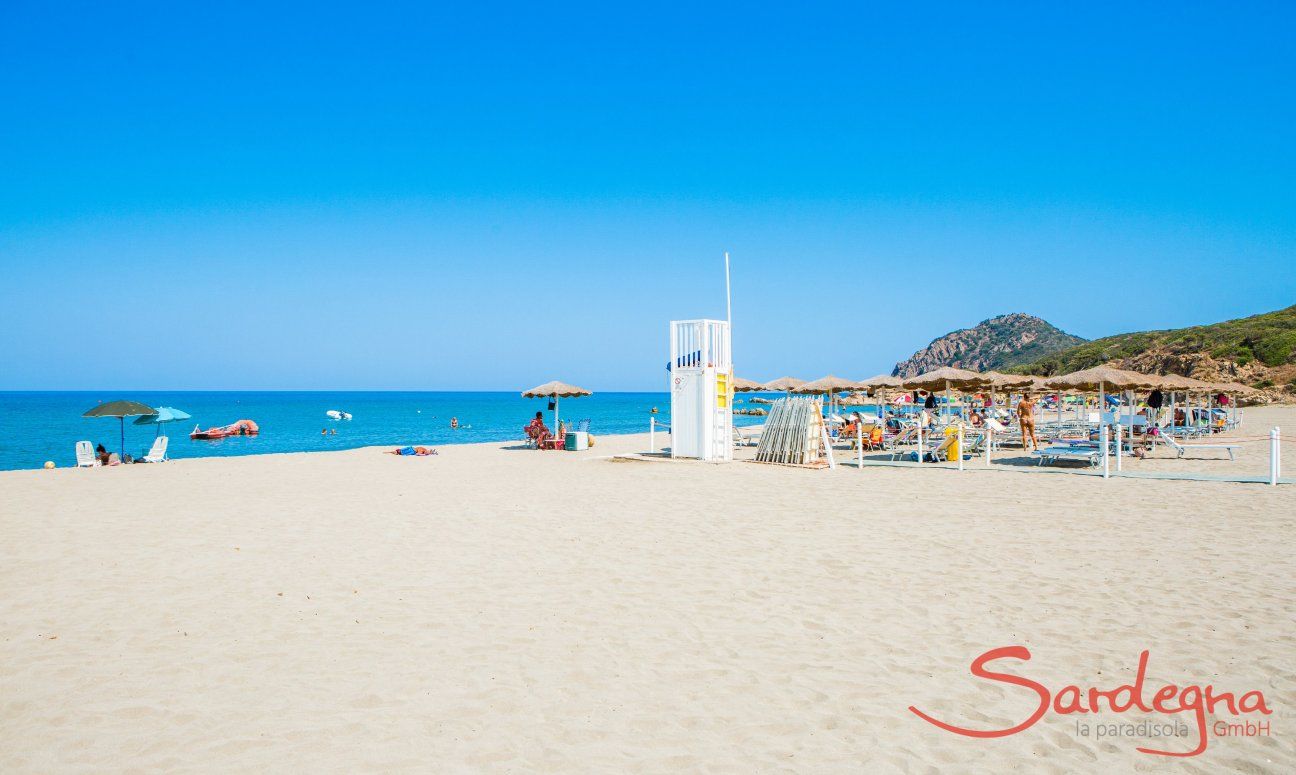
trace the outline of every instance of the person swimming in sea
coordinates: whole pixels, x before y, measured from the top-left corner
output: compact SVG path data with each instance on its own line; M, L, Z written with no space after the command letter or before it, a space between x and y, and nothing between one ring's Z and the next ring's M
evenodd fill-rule
M450 429L456 429L460 426L457 417L452 417L450 423Z

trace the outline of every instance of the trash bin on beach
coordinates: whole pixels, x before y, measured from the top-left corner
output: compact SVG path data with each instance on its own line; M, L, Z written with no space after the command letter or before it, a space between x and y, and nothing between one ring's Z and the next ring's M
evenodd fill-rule
M588 449L588 433L584 431L568 431L565 437L565 450L570 451L582 451Z

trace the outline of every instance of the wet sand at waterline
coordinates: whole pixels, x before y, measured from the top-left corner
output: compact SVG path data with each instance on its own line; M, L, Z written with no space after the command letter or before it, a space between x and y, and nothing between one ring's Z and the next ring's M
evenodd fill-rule
M647 436L602 437L589 453L543 453L496 444L443 447L436 458L399 458L373 450L193 460L109 469L0 472L0 769L6 772L117 771L797 771L1290 772L1296 769L1296 486L1125 479L883 467L821 471L752 464L615 461L605 455L643 450ZM1133 680L1140 652L1150 650L1146 695L1169 683L1262 692L1273 715L1207 718L1270 722L1268 737L1216 737L1196 759L1170 759L1137 752L1139 746L1191 750L1196 734L1185 738L1099 738L1079 734L1076 724L1174 720L1158 714L1047 715L1019 734L992 740L956 736L917 718L910 705L957 726L1001 730L1025 720L1039 703L1033 690L969 676L970 661L992 648L1027 646L1031 661L1004 659L990 666L1058 690L1068 684L1109 690ZM1266 446L1252 442L1236 462L1137 461L1150 470L1267 472ZM1248 409L1242 436L1258 436L1279 423L1296 439L1296 409Z

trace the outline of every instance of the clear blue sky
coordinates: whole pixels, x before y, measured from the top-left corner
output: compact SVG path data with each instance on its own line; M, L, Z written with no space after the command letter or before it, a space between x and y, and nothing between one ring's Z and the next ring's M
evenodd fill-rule
M733 5L411 4L380 9L354 3L69 5L8 0L0 15L0 389L520 389L554 377L599 389L663 389L669 319L724 315L721 251L733 252L736 363L741 376L871 376L945 332L1009 311L1031 312L1081 336L1210 322L1296 303L1296 93L1296 6L1290 3L1041 4Z

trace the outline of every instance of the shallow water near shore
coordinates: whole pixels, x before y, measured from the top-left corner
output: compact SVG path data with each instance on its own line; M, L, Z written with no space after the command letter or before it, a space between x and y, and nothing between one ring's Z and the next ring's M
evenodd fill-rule
M522 428L537 411L544 411L546 424L553 425L553 415L544 399L522 399L517 392L108 392L0 392L0 470L39 468L48 460L60 467L75 465L75 442L85 439L115 452L121 452L120 424L116 418L83 418L82 413L102 402L126 398L155 407L171 406L189 413L193 419L162 426L162 434L169 436L168 457L181 458L333 450L380 445L426 444L439 445L522 439ZM559 417L568 422L591 419L590 432L596 435L646 432L655 407L659 421L669 421L670 396L665 392L596 392L593 396L562 400ZM188 437L195 424L205 428L230 424L241 419L251 419L261 427L256 437L232 437L214 441L192 440ZM146 453L157 432L155 425L133 425L135 418L125 418L125 452L135 457ZM328 409L350 412L354 419L338 422L325 416ZM736 425L759 424L761 417L734 416ZM451 418L458 418L461 428L450 429Z

